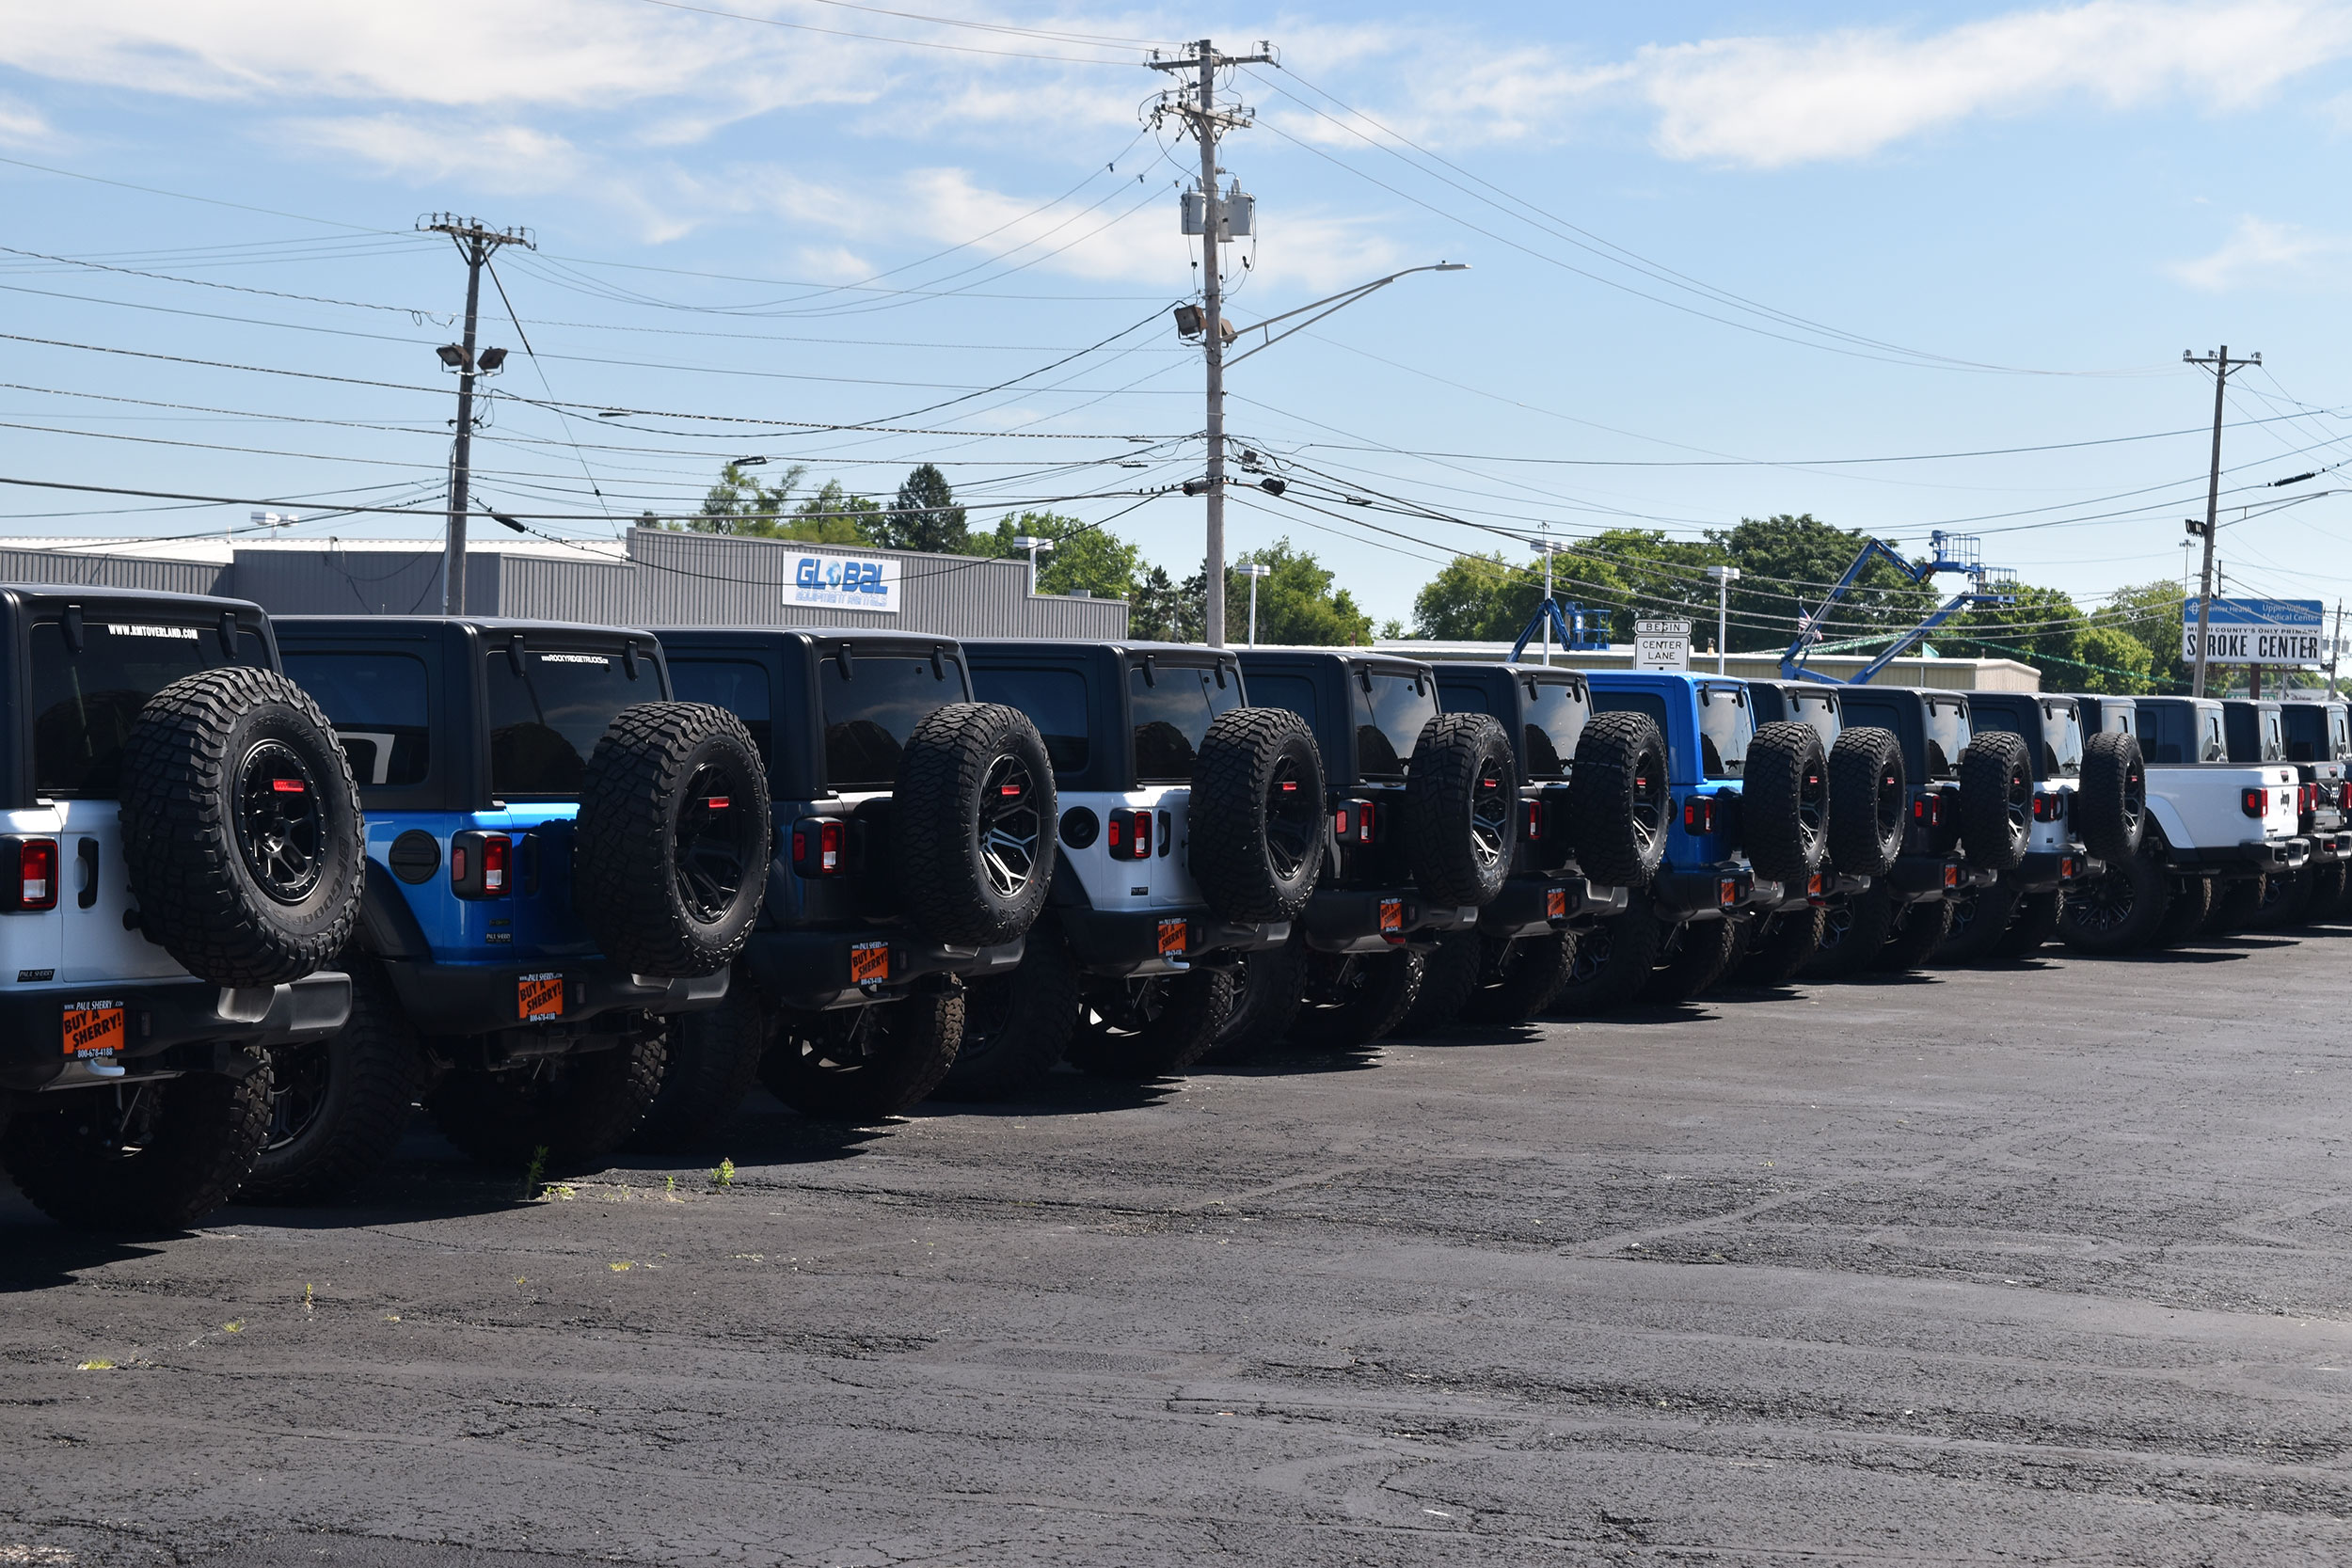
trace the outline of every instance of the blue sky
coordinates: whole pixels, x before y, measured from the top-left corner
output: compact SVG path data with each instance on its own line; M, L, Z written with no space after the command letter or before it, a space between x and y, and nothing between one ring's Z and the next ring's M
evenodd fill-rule
M532 347L500 377L476 493L561 533L610 538L615 517L688 509L722 459L755 453L885 494L914 461L939 460L984 522L1020 503L1106 518L1177 572L1200 560L1200 501L1140 496L1199 471L1199 362L1165 324L1196 271L1174 214L1193 149L1150 120L1152 43L1273 41L1281 66L1236 71L1225 87L1258 113L1222 159L1258 203L1260 236L1228 256L1237 326L1399 267L1455 259L1472 271L1409 277L1236 369L1229 424L1292 488L1232 509L1234 549L1285 535L1323 555L1378 616L1399 616L1445 555L1631 522L1683 533L1794 510L1918 546L1939 523L1983 532L1986 558L2083 598L2181 570L2182 517L2201 511L2212 384L2181 351L2263 351L2233 390L2223 488L2258 514L2222 535L2232 586L2267 594L2352 594L2352 467L2280 490L2266 482L2352 458L2352 391L2344 371L2352 228L2339 187L2352 116L2352 5L2287 0L1905 8L1793 6L932 9L818 0L151 4L83 2L0 9L0 331L83 347L0 340L0 475L275 499L314 515L336 501L429 506L441 488L451 405L434 356L464 293L456 257L411 226L436 209L532 229L539 249L505 255L500 277ZM0 532L175 535L243 522L245 510L6 488ZM427 520L339 515L304 528L346 535L436 531ZM497 293L485 341L519 347Z

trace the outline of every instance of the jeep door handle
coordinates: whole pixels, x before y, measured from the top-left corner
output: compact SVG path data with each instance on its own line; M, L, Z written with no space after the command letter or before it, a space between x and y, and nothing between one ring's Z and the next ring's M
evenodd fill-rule
M86 836L79 839L77 845L77 860L79 867L79 886L77 892L77 907L87 910L93 907L99 895L100 847L97 839Z

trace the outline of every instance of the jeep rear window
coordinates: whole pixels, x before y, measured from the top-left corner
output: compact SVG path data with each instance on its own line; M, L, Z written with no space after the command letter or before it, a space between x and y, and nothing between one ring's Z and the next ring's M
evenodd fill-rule
M1527 697L1523 725L1528 774L1532 778L1560 778L1567 776L1579 740L1592 706L1581 684L1528 677L1522 686Z
M1942 780L1957 778L1958 761L1973 737L1971 721L1964 705L1958 701L1930 699L1924 703L1926 763L1930 779Z
M2284 761L2284 750L2280 713L2273 711L2265 711L2261 714L2261 762Z
M932 657L852 652L846 672L838 655L820 660L818 684L825 735L827 781L834 790L888 789L895 785L905 742L923 721L943 706L967 701L960 661L943 657L935 670Z
M349 759L354 775L362 785L411 785L424 781L430 763L426 666L419 657L396 654L288 651L284 658L286 674L312 696L334 727Z
M516 674L505 649L486 654L492 792L502 798L575 798L583 780L586 762L614 717L632 705L663 698L659 681L645 677L654 666L640 660L640 677L631 679L620 656L571 651L526 651L523 674Z
M2042 770L2047 777L2074 777L2079 775L2083 757L2084 741L2077 710L2071 703L2041 703L2042 756Z
M1310 677L1290 673L1268 673L1249 675L1250 699L1255 705L1286 708L1306 720L1311 730L1318 726L1315 683Z
M676 700L714 705L730 711L742 721L764 762L769 759L773 728L771 692L768 671L763 665L750 660L684 659L673 657L668 665Z
M1592 705L1596 711L1609 712L1623 711L1642 713L1651 719L1661 736L1671 748L1673 732L1669 724L1664 699L1656 692L1595 689L1592 695Z
M1434 679L1416 673L1375 670L1359 674L1352 682L1359 774L1367 777L1401 777L1406 771L1422 728L1438 711Z
M247 646L247 660L232 660L222 654L216 626L170 626L143 616L136 622L112 623L90 617L84 622L84 646L79 654L69 652L61 626L55 621L35 625L30 636L35 792L42 797L112 799L119 793L120 749L147 702L161 689L189 674L236 662L262 663L258 641Z
M1703 775L1708 778L1738 778L1743 774L1746 751L1755 730L1754 713L1742 689L1699 685L1698 691Z
M1155 662L1150 680L1140 663L1130 667L1130 696L1134 720L1135 769L1138 782L1183 783L1190 780L1199 747L1216 716L1241 705L1240 685L1229 675L1220 684L1216 670Z
M1836 701L1826 693L1797 692L1789 700L1791 720L1810 724L1820 736L1825 750L1834 747L1843 728Z
M1087 691L1083 676L1074 671L1059 670L975 668L972 675L977 700L1011 706L1025 713L1038 729L1045 746L1049 762L1058 776L1085 769L1089 757Z

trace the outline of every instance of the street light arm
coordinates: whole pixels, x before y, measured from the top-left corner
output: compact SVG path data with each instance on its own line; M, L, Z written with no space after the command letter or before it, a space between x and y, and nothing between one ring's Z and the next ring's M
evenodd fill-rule
M1262 343L1223 362L1229 369L1257 353L1405 277L1422 272L1468 270L1468 263L1440 262L1403 270L1271 317L1236 332L1236 338L1248 332L1263 332L1276 324L1311 312L1315 313L1279 333L1270 333Z

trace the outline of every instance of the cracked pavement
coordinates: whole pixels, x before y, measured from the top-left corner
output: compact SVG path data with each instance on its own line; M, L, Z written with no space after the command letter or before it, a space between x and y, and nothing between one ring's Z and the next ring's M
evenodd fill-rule
M1361 1057L1292 1055L1136 1089L1058 1073L1035 1101L844 1130L803 1121L760 1095L695 1164L629 1160L524 1203L516 1178L469 1167L420 1121L386 1180L341 1211L228 1209L183 1238L126 1243L61 1232L0 1185L0 1564L358 1564L395 1568L562 1568L578 1563L887 1564L2239 1563L2352 1558L2352 1148L2340 963L2352 934L2319 929L2120 962L2076 959L1713 998L1696 1006L1390 1043Z

